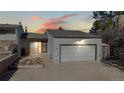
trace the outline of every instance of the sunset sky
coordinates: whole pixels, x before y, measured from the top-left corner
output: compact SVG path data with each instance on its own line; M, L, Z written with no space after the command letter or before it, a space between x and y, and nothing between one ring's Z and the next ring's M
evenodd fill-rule
M92 12L82 11L65 11L67 12L61 11L46 11L48 12L44 11L26 12L27 11L23 12L18 11L20 12L14 11L16 12L0 12L0 23L4 24L8 23L9 24L18 24L19 21L21 21L23 26L27 26L28 27L28 31L31 32L37 32L42 33L47 29L56 29L61 26L64 29L76 30L80 30L83 31L88 32L90 28L91 28L94 21L94 19L92 17Z

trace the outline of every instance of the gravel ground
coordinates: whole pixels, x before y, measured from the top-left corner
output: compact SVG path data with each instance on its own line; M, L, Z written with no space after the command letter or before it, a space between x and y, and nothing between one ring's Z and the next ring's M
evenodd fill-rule
M29 66L30 67L22 67L17 70L10 79L12 81L96 81L103 80L101 81L118 80L124 80L124 72L123 72L120 70L111 66L106 65L102 63L90 62L72 62L74 63L69 62L68 63L56 64L47 64L45 68L44 68L40 65L33 65L33 67Z

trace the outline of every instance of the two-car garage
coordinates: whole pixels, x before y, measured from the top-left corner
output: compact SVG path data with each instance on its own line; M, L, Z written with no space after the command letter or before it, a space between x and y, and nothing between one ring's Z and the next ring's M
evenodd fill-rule
M75 44L61 44L60 47L60 62L69 62L84 61L96 61L97 59L97 45L95 44L79 44L81 45Z

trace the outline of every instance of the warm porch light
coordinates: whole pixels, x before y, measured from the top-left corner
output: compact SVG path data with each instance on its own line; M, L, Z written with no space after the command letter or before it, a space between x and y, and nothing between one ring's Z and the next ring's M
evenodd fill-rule
M83 40L78 40L80 41L77 41L73 44L85 44L85 41Z
M41 42L31 42L30 45L30 52L33 54L37 54L41 53Z

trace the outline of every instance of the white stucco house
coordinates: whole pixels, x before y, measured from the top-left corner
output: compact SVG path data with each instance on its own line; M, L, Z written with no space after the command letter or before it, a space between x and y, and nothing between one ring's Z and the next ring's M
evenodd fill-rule
M99 62L101 59L102 48L101 50L102 39L100 37L89 34L84 32L73 30L48 30L46 33L48 39L47 46L47 53L49 57L50 55L51 61L52 59L55 63L72 62L77 62L81 61L82 62L86 61Z

